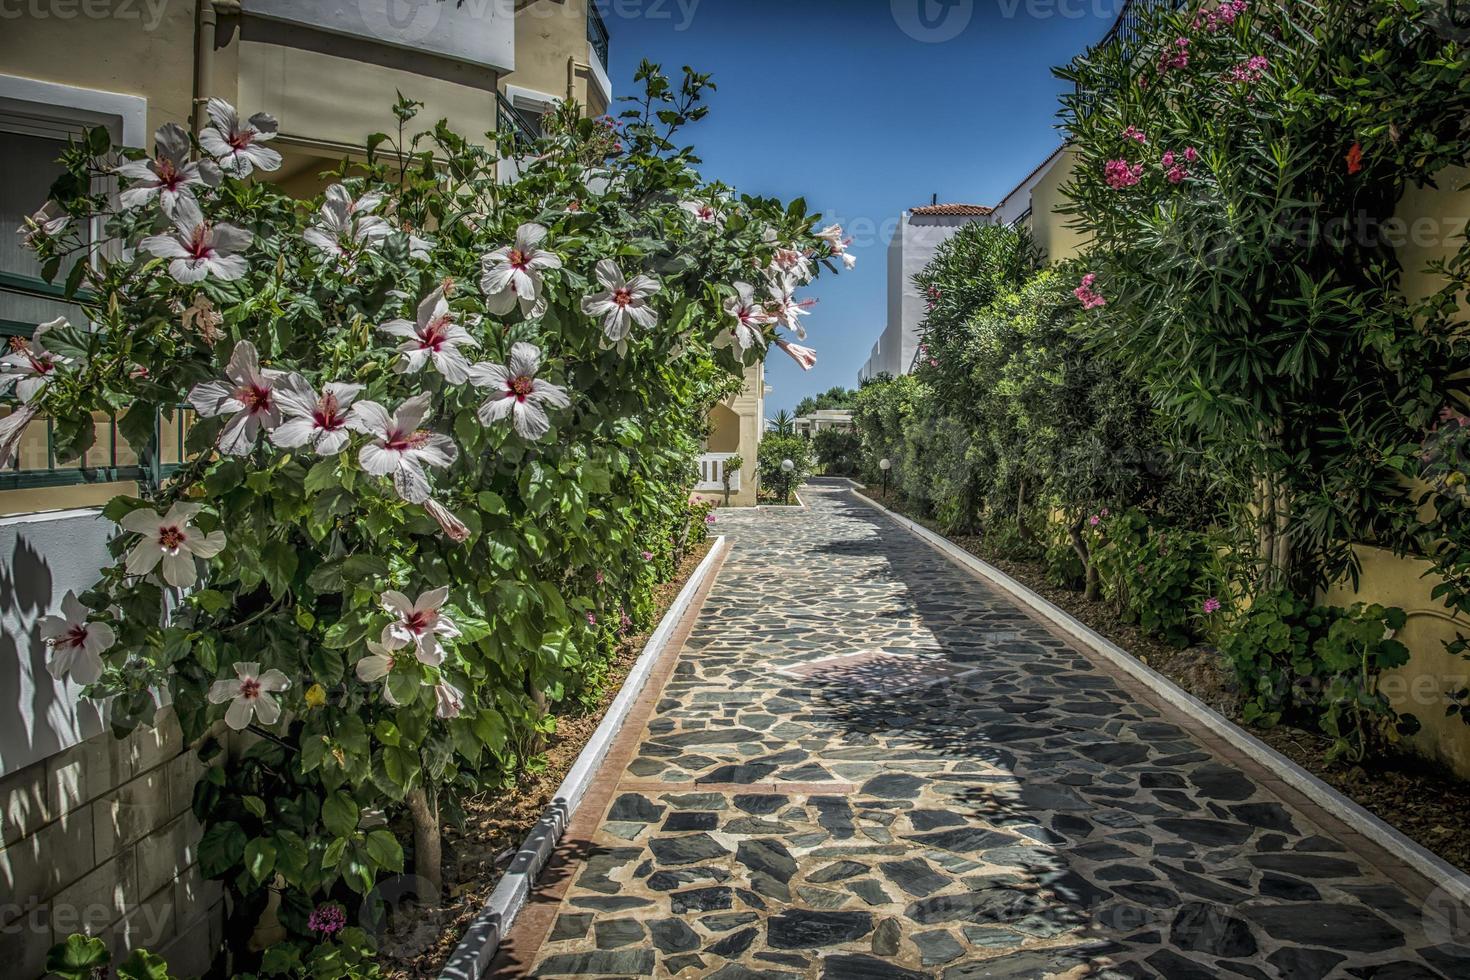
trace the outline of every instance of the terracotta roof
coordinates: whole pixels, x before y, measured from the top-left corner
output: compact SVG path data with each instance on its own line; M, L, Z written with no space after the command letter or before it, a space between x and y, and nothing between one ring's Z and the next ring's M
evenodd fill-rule
M968 204L949 203L929 206L916 207L910 210L913 215L933 216L971 216L982 217L991 214L994 209L990 207Z

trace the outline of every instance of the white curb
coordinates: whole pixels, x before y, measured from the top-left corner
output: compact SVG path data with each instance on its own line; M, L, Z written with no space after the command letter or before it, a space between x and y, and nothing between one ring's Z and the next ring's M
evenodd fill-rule
M1167 678L1024 585L946 539L855 490L853 494L952 560L1005 592L1087 648L1098 653L1215 734L1223 738L1285 782L1309 797L1319 806L1423 875L1431 884L1459 903L1470 904L1470 876L1431 852L1302 767L1242 729Z
M653 667L665 650L676 627L725 548L727 539L722 535L715 538L712 547L681 590L650 637L602 721L557 790L535 827L530 831L489 898L442 969L440 980L479 980L489 967L501 942L529 897L530 891L594 779L630 711L646 685Z

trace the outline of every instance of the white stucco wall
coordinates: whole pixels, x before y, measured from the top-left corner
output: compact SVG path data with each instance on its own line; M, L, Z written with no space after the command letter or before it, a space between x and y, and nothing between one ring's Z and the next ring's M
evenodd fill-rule
M104 721L98 706L91 702L78 703L78 686L54 680L46 669L47 651L37 631L40 618L59 610L60 600L68 589L81 593L97 582L100 568L111 561L105 545L114 528L95 508L19 516L0 521L0 777L49 757L103 731Z

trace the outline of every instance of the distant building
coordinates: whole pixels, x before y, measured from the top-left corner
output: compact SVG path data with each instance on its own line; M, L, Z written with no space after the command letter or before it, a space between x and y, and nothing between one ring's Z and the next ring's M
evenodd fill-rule
M885 373L895 377L911 371L918 348L921 324L927 312L926 300L912 279L928 265L940 245L966 224L988 219L994 209L985 206L966 204L934 204L905 211L889 246L886 326L859 373L859 383Z
M830 429L849 430L854 427L853 412L849 409L816 409L808 415L796 417L793 421L793 430L796 435L809 439L819 432Z

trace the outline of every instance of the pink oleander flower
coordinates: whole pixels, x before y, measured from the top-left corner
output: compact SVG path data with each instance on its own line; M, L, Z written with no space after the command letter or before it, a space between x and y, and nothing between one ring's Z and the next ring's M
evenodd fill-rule
M631 634L634 625L633 621L626 611L620 611L620 630L624 635Z
M1187 67L1189 62L1189 50L1190 40L1185 37L1179 37L1170 45L1166 45L1160 55L1158 66L1158 70L1161 74L1171 69L1182 69Z
M1227 27L1233 24L1238 17L1245 12L1248 7L1246 0L1227 0L1208 10L1203 10L1196 14L1192 25L1197 29L1202 27L1210 33L1214 33L1223 27Z
M603 585L605 582L605 575L600 569L594 573L594 579L597 585Z
M1115 159L1106 162L1104 175L1109 187L1115 190L1120 190L1138 184L1143 174L1143 164L1130 165L1126 159Z
M346 926L346 915L342 906L335 903L326 903L318 906L309 916L307 925L309 930L320 933L325 937L330 938Z
M1185 148L1183 155L1186 162L1192 164L1198 161L1199 157L1198 151L1192 146Z
M717 523L717 519L714 514L707 514L705 518L705 523L712 526Z
M1101 522L1101 518L1097 515L1091 515L1088 520L1089 525L1096 528Z
M641 556L642 560L647 561L651 560L654 556L651 551L645 550L641 552Z
M1168 169L1165 174L1166 179L1169 183L1177 185L1183 181L1188 175L1188 170L1184 166L1176 164Z
M1145 133L1133 125L1129 125L1125 129L1122 134L1125 139L1129 139L1141 145L1147 143L1147 137Z
M1212 614L1218 612L1222 607L1220 600L1214 597L1210 597L1205 600L1203 606L1203 612L1206 614Z
M586 613L586 619L589 625L589 626L596 627L598 623L596 615L590 611Z
M1105 507L1100 510L1100 515L1104 518L1110 516L1110 509Z
M1226 76L1226 81L1236 83L1249 84L1259 81L1270 67L1269 61L1266 57L1257 55L1242 63L1232 67Z
M1091 310L1105 306L1107 302L1105 298L1093 288L1096 278L1096 273L1089 273L1084 276L1079 285L1073 292L1085 310Z

